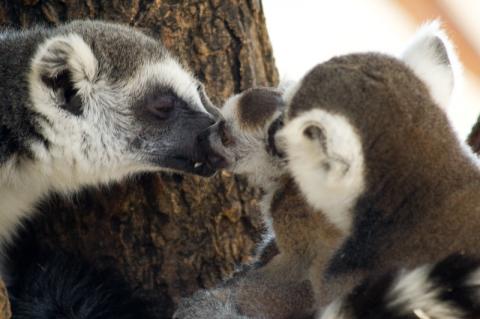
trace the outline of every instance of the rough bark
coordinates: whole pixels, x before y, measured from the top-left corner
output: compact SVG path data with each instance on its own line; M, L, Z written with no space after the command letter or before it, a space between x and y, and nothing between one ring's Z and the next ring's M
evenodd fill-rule
M4 284L0 279L0 319L10 319L12 315L11 313L11 309L6 289Z
M81 255L101 265L114 266L122 272L131 284L155 302L157 315L162 308L166 309L164 317L168 317L180 296L191 293L200 287L210 287L232 272L235 264L247 260L262 227L256 206L254 191L246 188L243 182L224 172L209 180L197 177L161 174L150 174L104 189L90 189L80 193L73 201L54 197L40 209L44 212L35 227L39 237L51 244ZM0 0L0 25L27 27L37 24L55 25L73 19L101 19L126 23L141 29L162 40L165 45L180 57L205 84L214 102L219 103L232 93L252 86L276 84L278 78L266 29L261 3L257 0L209 0L195 1L149 0L113 1L91 0Z

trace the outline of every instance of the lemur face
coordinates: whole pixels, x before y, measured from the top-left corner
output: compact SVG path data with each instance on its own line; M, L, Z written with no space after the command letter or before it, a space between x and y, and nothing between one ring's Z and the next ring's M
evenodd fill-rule
M108 23L78 21L59 28L41 44L33 59L29 79L30 93L32 108L38 115L38 121L47 145L45 156L57 152L62 153L62 157L87 171L95 169L108 175L122 175L139 171L163 169L205 175L212 175L216 170L205 164L206 153L198 143L198 135L215 122L217 111L210 102L199 82L178 63L158 41L130 28Z
M205 137L206 148L212 150L209 159L212 166L222 167L236 174L245 174L255 179L278 174L283 161L277 153L273 141L274 132L279 125L284 103L281 92L270 88L253 88L232 97L226 102L221 111L224 119L210 129Z

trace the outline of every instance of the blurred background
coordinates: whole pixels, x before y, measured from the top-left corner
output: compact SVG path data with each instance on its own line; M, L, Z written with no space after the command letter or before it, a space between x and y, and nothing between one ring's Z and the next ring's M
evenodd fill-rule
M291 1L263 0L268 29L281 78L294 80L298 79L315 64L340 54L365 51L378 51L395 54L399 53L419 26L429 20L440 19L449 36L453 41L463 65L463 80L457 83L449 112L453 125L464 140L469 133L480 113L480 1L476 0L323 0L301 0Z

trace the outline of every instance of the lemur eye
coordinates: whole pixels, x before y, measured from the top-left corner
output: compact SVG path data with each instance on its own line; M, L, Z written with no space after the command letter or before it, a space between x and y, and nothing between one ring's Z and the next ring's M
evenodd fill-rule
M171 95L164 95L155 98L148 102L147 107L151 114L153 114L156 118L160 120L164 120L168 118L177 103L177 98Z

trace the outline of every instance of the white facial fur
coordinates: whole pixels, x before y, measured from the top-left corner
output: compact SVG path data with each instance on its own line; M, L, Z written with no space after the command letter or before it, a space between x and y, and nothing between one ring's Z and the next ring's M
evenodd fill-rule
M172 58L167 58L161 62L153 61L145 65L139 73L132 79L130 81L128 85L133 92L140 91L153 81L172 88L175 93L186 101L192 102L192 106L197 107L197 111L205 113L208 113L204 107L199 95L196 92L196 88L199 84L188 71L181 66L179 62Z
M277 145L287 154L289 168L297 183L311 205L326 214L331 221L342 230L346 232L351 228L351 209L358 197L364 191L364 163L361 142L359 137L346 118L339 115L335 115L319 109L314 109L299 116L288 123L276 136ZM325 138L323 142L309 137L305 134L306 130L313 127L319 129Z
M273 157L267 152L268 124L272 123L276 117L280 115L280 111L276 112L264 127L252 130L244 128L238 113L239 101L241 94L239 94L230 98L224 105L221 112L225 120L225 126L234 140L234 142L231 146L218 148L215 149L225 156L229 165L228 170L236 174L246 174L252 184L261 187L270 188L273 181L284 173L283 161L278 158Z
M283 92L283 98L286 105L288 105L290 104L293 97L298 90L301 86L302 85L302 81L300 80L301 81L291 82L287 84L289 85L285 85Z

